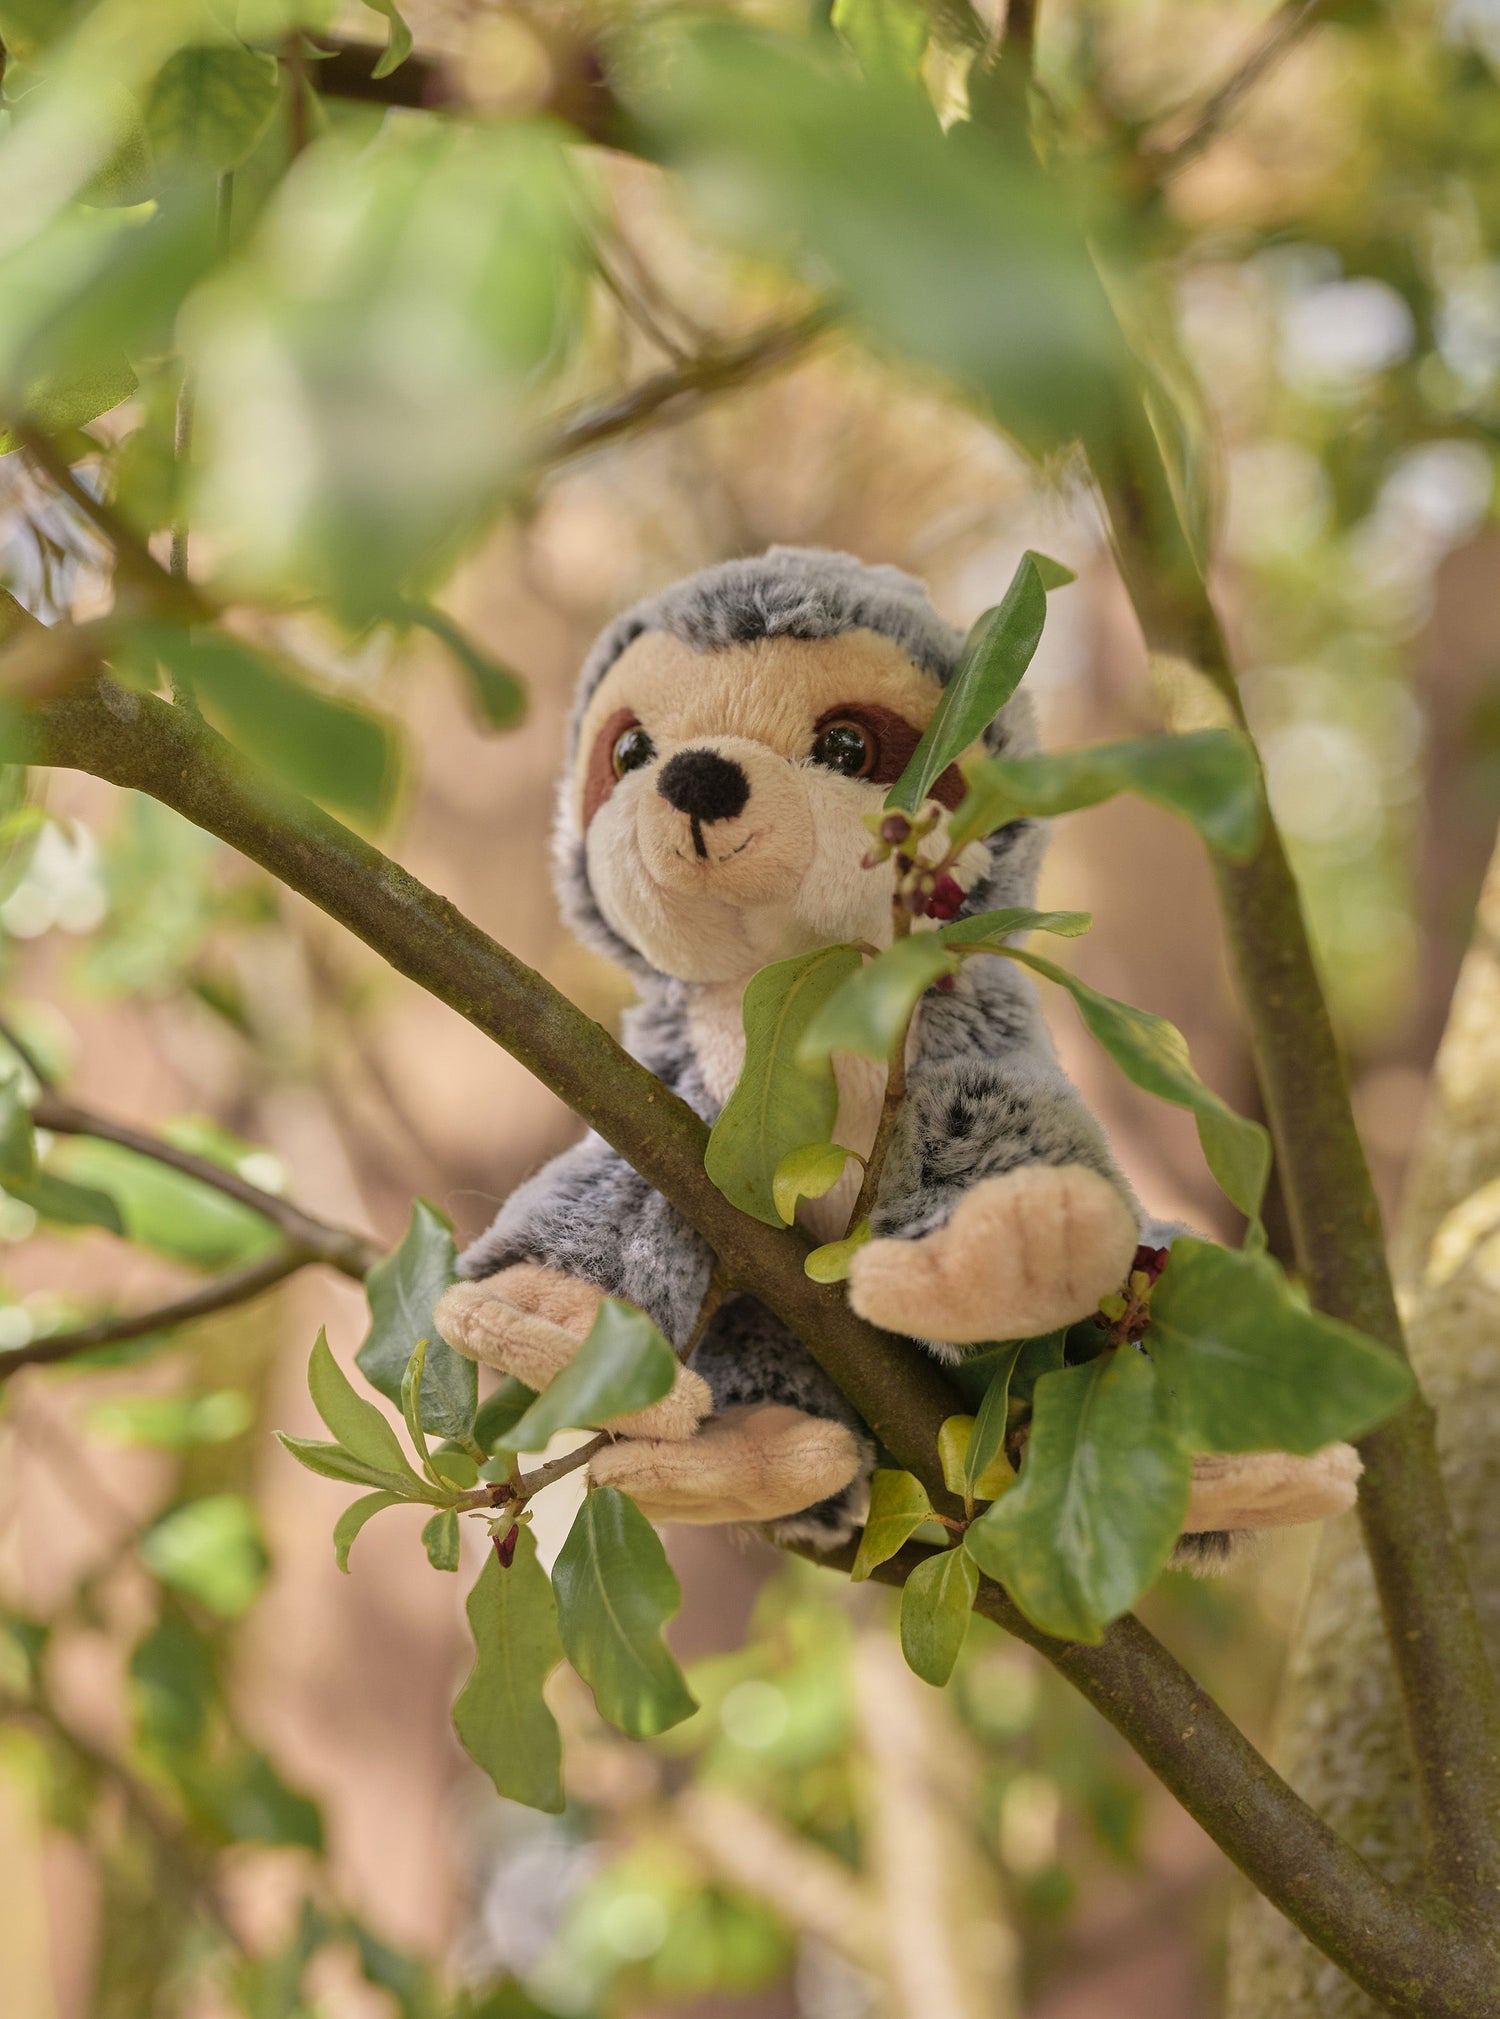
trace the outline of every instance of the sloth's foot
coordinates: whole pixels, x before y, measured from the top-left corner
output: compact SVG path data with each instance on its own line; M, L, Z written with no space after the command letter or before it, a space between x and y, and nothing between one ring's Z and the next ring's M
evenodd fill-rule
M781 1404L764 1403L733 1408L709 1419L688 1441L628 1441L607 1447L592 1460L591 1478L596 1485L615 1486L629 1495L651 1521L709 1524L770 1521L799 1512L846 1488L860 1470L861 1456L854 1435L845 1425Z
M1189 1508L1183 1527L1183 1534L1268 1528L1320 1520L1346 1511L1354 1505L1362 1466L1358 1455L1348 1443L1335 1443L1305 1457L1281 1453L1207 1454L1194 1458Z
M437 1331L454 1350L503 1372L540 1391L571 1361L590 1328L604 1293L596 1287L540 1264L517 1264L481 1281L456 1284L440 1298L434 1314ZM610 1424L611 1431L628 1438L676 1440L690 1438L701 1419L712 1411L712 1399L706 1383L685 1367L678 1368L672 1389L660 1401Z
M1053 1331L1091 1314L1101 1297L1124 1283L1139 1239L1136 1217L1118 1189L1094 1170L1080 1165L1027 1165L975 1185L942 1228L917 1240L875 1239L854 1254L849 1277L849 1300L862 1318L891 1331L957 1344L1030 1337Z

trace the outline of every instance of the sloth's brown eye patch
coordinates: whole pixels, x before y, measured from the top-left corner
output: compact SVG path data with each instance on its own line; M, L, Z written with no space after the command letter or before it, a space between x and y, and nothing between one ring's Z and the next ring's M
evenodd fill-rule
M863 778L874 784L891 785L900 777L920 741L922 732L896 711L878 704L850 703L828 711L814 727L813 760L847 776ZM932 786L930 795L952 811L964 795L965 783L957 767L951 765Z
M623 772L650 761L655 746L631 709L622 708L615 711L600 728L592 745L584 777L582 819L585 831L599 809L609 797Z

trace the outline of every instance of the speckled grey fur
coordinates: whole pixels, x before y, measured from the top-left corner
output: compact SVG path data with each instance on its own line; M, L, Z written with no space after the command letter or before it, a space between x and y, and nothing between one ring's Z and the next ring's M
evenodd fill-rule
M581 671L558 815L554 861L561 902L579 937L629 967L642 997L623 1022L626 1047L709 1121L716 1115L689 1035L687 984L661 976L603 920L589 887L584 849L572 812L571 776L582 710L609 668L633 640L649 630L667 631L706 653L767 635L816 639L866 627L892 638L939 683L951 675L963 638L932 611L920 582L892 568L868 568L849 556L775 547L766 556L710 568L623 613L603 632ZM1109 1177L1135 1205L1098 1125L1056 1063L1031 978L1003 961L968 962L952 994L929 994L922 1007L908 1103L889 1157L873 1224L878 1234L911 1239L943 1225L967 1190L980 1180L1027 1163L1083 1163ZM479 1279L520 1260L547 1263L636 1303L682 1348L691 1336L710 1269L710 1252L685 1221L603 1142L593 1137L553 1161L512 1196L490 1229L460 1258L463 1274ZM693 1357L720 1407L771 1399L856 1427L869 1466L874 1448L846 1401L796 1338L764 1306L742 1296L719 1311ZM1032 903L1044 835L1036 823L1019 820L990 839L990 866L970 892L966 913ZM778 1537L831 1545L848 1537L863 1516L864 1476L843 1493L775 1526ZM1037 747L1029 702L1017 695L985 733L992 750L1028 751ZM923 1341L945 1358L956 1349Z

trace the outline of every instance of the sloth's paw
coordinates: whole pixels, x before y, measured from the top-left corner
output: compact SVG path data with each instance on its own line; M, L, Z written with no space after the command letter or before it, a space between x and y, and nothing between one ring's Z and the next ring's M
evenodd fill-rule
M854 1254L849 1277L849 1299L860 1316L888 1330L955 1344L1030 1337L1056 1330L1094 1312L1101 1296L1123 1285L1139 1240L1136 1217L1117 1187L1088 1166L1027 1165L975 1185L942 1228L917 1240L875 1239Z
M459 1283L443 1294L434 1312L437 1331L456 1351L510 1375L536 1390L544 1389L572 1359L591 1326L604 1293L596 1287L540 1264L519 1263L479 1282ZM689 1369L678 1367L672 1390L654 1405L611 1423L611 1429L621 1436L676 1440L689 1437L713 1406L707 1384Z
M781 1404L762 1403L734 1408L711 1418L687 1441L625 1441L602 1450L591 1462L591 1479L595 1485L616 1487L629 1495L650 1520L702 1525L745 1522L762 1523L795 1514L844 1489L858 1473L862 1458L854 1435L845 1425Z
M1278 1527L1320 1520L1349 1510L1355 1503L1362 1464L1357 1452L1348 1443L1335 1443L1305 1457L1272 1452L1200 1455L1194 1458L1190 1502L1183 1528L1184 1535Z

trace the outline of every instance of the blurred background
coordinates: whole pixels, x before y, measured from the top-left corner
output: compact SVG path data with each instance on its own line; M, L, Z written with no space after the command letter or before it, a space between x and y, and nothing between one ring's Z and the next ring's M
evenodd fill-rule
M670 1634L703 1709L659 1742L631 1745L603 1726L575 1677L555 1676L571 1800L558 1819L503 1805L453 1739L448 1711L469 1659L461 1603L483 1539L468 1537L460 1580L429 1570L409 1510L372 1526L340 1578L326 1536L348 1493L293 1466L270 1431L317 1432L303 1373L319 1325L347 1366L368 1322L360 1289L319 1269L202 1325L12 1377L0 1397L0 1971L5 2019L134 2019L157 2014L742 2019L1216 2014L1230 1879L1221 1857L1055 1674L979 1619L951 1689L931 1691L901 1665L889 1597L716 1530L667 1532L685 1601ZM1296 858L1383 1203L1392 1213L1500 805L1500 544L1493 499L1500 388L1499 8L1452 5L1331 5L1161 183L1151 223L1155 282L1223 496L1218 580L1275 806ZM700 565L778 541L825 545L913 570L960 625L997 600L1026 546L1074 566L1028 680L1052 745L1149 732L1162 696L1075 466L1030 464L926 375L833 335L781 370L542 472L445 558L441 609L528 691L520 727L487 727L452 655L423 631L331 621L308 602L250 610L242 628L400 722L406 760L381 845L600 1019L618 1017L628 985L565 936L549 888L546 835L572 681L592 635L621 605ZM394 1243L420 1194L471 1237L512 1187L576 1133L570 1114L512 1061L303 903L160 806L71 773L3 774L0 999L15 1032L81 1104L205 1148L319 1213ZM326 178L311 223L271 212L189 314L202 385L199 566L285 567L287 465L303 455L326 488L395 485L409 445L340 434L339 398L373 400L384 354L412 398L365 432L439 418L465 355L443 299L414 331L380 290L420 278L404 239L361 296L314 279L370 221L338 212L339 149L422 115L314 101L308 173ZM669 178L617 151L579 146L598 257L580 264L542 411L568 414L808 301L778 270L723 248ZM1071 957L1089 981L1177 1022L1205 1079L1247 1113L1257 1098L1201 854L1164 815L1126 800L1056 826L1041 901L1095 913ZM14 1347L96 1311L150 1306L260 1252L255 1216L96 1143L71 1142L48 1167L117 1196L132 1239L48 1223L18 1198L0 1202L0 1347ZM1172 146L1266 32L1267 8L1221 0L1054 0L1043 12L1038 77L1070 118ZM1210 1584L1168 1575L1145 1616L1261 1742L1312 1548L1294 1531ZM420 63L483 124L562 104L603 17L560 7L410 3ZM1058 1045L1152 1210L1226 1233L1189 1119L1133 1093L1062 1008ZM37 614L90 616L108 600L101 547L86 519L15 453L0 459L0 578ZM91 424L96 468L144 493L179 382L165 373ZM320 27L377 42L379 15L353 6ZM566 1529L563 1488L538 1510L544 1558ZM6 1715L45 1663L48 1709ZM278 104L268 146L296 144L297 105ZM251 454L274 466L250 521ZM754 17L796 30L805 9L761 6ZM368 347L342 354L359 308Z

